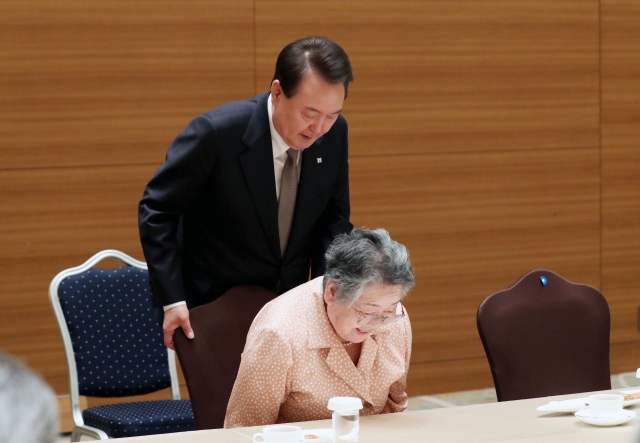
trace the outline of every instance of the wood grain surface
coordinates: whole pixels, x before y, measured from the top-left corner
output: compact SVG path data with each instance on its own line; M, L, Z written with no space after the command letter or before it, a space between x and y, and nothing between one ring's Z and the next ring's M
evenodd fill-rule
M407 0L370 2L366 0L340 1L280 1L256 0L257 84L267 86L273 74L273 61L284 44L305 35L322 34L341 42L353 62L355 78L344 111L350 123L351 156L396 153L423 153L504 149L541 149L571 147L595 147L599 144L598 73L598 1L590 1L453 1Z
M408 394L411 396L478 389L480 387L493 387L493 382L489 365L485 356L479 357L417 363L412 363L409 370L408 379Z
M602 9L602 209L602 290L608 298L612 314L612 341L635 345L635 351L625 355L636 355L640 325L638 321L640 298L640 201L640 105L640 26L640 3L628 0L602 0Z
M601 49L602 117L602 140L603 152L610 147L631 146L639 147L640 143L640 84L639 78L640 66L640 29L638 25L640 18L640 3L633 0L601 0Z
M107 164L130 164L162 161L164 152L173 138L194 116L225 102L250 97L254 91L253 20L253 2L248 0L127 1L123 0L63 0L52 3L41 0L4 0L0 4L0 34L3 43L0 53L0 129L4 141L0 146L0 164L2 168L12 168Z
M612 315L612 341L631 341L638 342L639 330L638 319L640 300L640 221L640 139L637 146L613 147L603 147L603 165L602 178L603 184L602 271L602 289L609 302Z

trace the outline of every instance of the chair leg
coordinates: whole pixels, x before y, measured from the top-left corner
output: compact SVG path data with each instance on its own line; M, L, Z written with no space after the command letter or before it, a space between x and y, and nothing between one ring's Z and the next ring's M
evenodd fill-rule
M97 440L108 440L109 436L103 431L99 429L85 425L74 427L71 436L71 442L80 442L83 435L93 438Z

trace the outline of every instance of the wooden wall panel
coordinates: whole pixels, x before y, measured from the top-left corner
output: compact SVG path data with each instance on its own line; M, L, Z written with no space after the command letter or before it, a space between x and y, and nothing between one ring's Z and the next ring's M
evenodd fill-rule
M314 34L326 35L340 43L350 55L356 76L344 111L350 123L351 155L464 151L480 151L490 149L540 149L574 147L597 147L599 142L598 73L598 1L548 0L507 2L498 0L466 1L406 0L373 2L365 0L341 1L282 1L256 0L257 90L266 89L272 76L275 58L284 45L298 38Z
M640 146L640 85L640 3L634 0L601 0L602 28L602 141L604 153L609 147L630 146Z
M640 141L637 146L615 147L603 147L603 159L602 174L603 178L602 203L603 218L602 239L602 289L609 302L612 315L612 342L633 341L640 344L640 333L638 329L638 311L640 304L640 226L638 222L640 218ZM638 362L629 361L630 370L638 366Z
M4 168L160 162L173 138L194 116L222 103L252 96L254 91L254 59L253 0L188 0L179 2L146 0L132 2L125 0L63 0L53 3L43 0L3 0L0 4L0 120L3 141L0 145L0 168Z
M410 396L433 394L492 387L493 381L487 358L483 357L416 363L412 363L409 370L407 385L407 391Z
M137 204L147 181L156 167L144 165L20 170L0 171L0 271L0 310L3 314L3 321L0 325L0 348L22 357L28 365L41 372L59 394L68 393L67 370L60 335L48 297L48 286L55 275L62 270L82 263L98 251L109 248L118 249L139 259L143 259L137 228Z
M640 337L638 318L640 304L640 201L640 100L640 3L628 0L601 0L602 66L602 263L602 288L609 301L612 315L612 370L632 371L639 366L637 359Z
M579 149L482 153L358 157L351 159L352 219L354 226L383 227L409 248L416 273L417 286L407 299L408 312L412 320L414 339L412 362L455 360L485 355L476 330L475 315L479 303L491 293L509 287L524 273L537 268L551 269L573 281L599 286L599 150L595 148Z
M626 372L635 372L637 367L639 366L637 356L640 355L640 342L636 340L637 341L619 342L615 342L611 343L610 362L610 366L611 374L616 374Z

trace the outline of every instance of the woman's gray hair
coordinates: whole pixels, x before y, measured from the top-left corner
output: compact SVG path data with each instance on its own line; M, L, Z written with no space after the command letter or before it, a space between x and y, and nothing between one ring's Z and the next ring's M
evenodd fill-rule
M340 305L353 303L362 295L365 285L369 283L377 283L391 285L402 285L402 298L415 285L415 279L408 252L405 246L391 239L388 232L383 229L370 230L366 229L357 229L349 233L337 236L325 254L326 266L323 282L323 289L329 280L337 284L336 304Z
M54 394L50 387L34 372L5 353L0 352L0 443L54 443L58 437L58 417L57 402Z

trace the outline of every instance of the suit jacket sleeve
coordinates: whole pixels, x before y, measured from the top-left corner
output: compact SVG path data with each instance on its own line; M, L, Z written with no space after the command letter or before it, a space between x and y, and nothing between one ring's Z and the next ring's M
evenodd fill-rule
M348 156L348 128L346 122L342 116L340 116L344 123L344 134L340 151L341 158L336 183L332 190L332 195L319 222L317 233L312 249L311 264L311 279L324 275L325 271L325 262L324 255L335 237L340 234L349 232L354 228L350 221L349 173Z
M139 205L139 229L143 251L148 265L152 295L155 305L161 306L185 300L184 286L179 245L179 232L181 216L202 188L210 174L215 163L215 130L212 122L205 114L195 118L174 141L167 152L166 161L162 164L148 184Z

